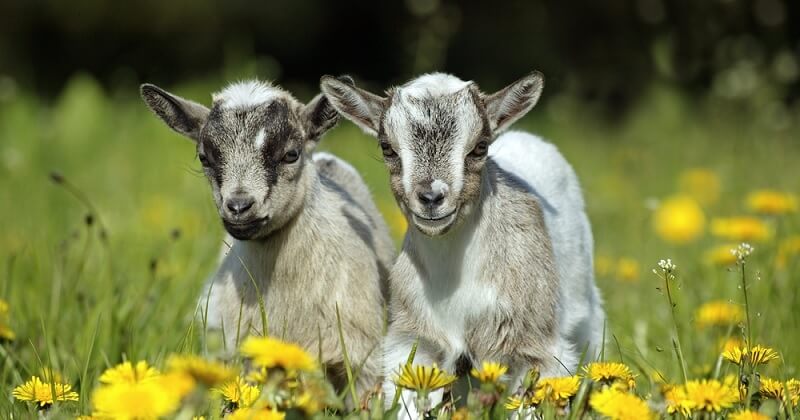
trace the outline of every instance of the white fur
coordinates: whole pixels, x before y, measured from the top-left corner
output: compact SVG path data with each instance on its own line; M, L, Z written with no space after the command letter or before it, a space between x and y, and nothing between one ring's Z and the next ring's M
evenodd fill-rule
M265 135L265 131L262 127L258 132L255 138L254 145L259 149L260 149L264 146L266 133Z
M515 131L502 134L490 147L489 154L504 169L513 173L533 186L541 196L545 221L551 240L559 274L562 297L560 324L561 335L568 338L580 353L588 343L587 357L594 357L600 349L605 318L599 291L594 281L593 266L593 241L591 229L584 207L584 201L578 180L572 168L555 146L531 134Z
M446 182L443 181L439 179L434 179L431 183L430 187L431 187L432 192L436 193L447 194L449 191L449 187Z
M243 108L255 106L272 101L281 95L282 91L279 89L266 83L254 80L233 83L229 85L221 91L213 95L214 102L219 102L223 108Z
M409 98L432 98L460 93L458 99L464 105L457 121L454 146L448 160L452 181L447 187L454 194L459 194L463 186L463 170L464 158L469 151L473 135L480 128L482 121L477 109L464 89L472 82L464 81L450 74L436 73L422 76L397 89L392 106L387 111L384 122L398 138L394 139L396 150L401 159L403 179L403 186L407 195L413 195L415 178L421 176L416 169L415 153L411 147L419 140L411 137L410 121L429 126L438 124L426 111Z
M468 86L471 83L468 81L464 81L452 75L443 73L429 73L416 78L400 88L402 95L407 95L413 97L418 97L448 95L457 92Z

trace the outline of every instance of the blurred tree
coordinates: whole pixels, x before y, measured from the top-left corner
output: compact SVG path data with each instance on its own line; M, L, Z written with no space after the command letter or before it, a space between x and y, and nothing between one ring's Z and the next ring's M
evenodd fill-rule
M0 73L47 96L58 92L72 73L86 71L108 86L129 86L143 79L168 84L187 79L233 79L253 75L278 79L285 84L314 90L320 75L327 73L350 73L378 88L403 81L422 71L444 70L479 81L485 90L494 90L533 69L543 70L547 77L549 92L568 90L587 100L598 100L615 115L653 81L674 83L691 93L711 93L740 98L767 85L777 91L783 102L795 102L800 91L798 60L800 53L800 3L790 0L611 0L601 1L511 0L503 2L436 0L405 0L401 2L290 0L261 1L153 0L109 2L97 0L3 0L0 4Z

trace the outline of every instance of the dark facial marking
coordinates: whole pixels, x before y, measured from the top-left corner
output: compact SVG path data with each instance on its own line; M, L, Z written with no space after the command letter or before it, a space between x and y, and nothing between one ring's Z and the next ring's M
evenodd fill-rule
M278 181L281 165L291 165L298 164L298 160L303 158L302 153L303 142L299 128L300 123L296 115L290 111L288 104L283 99L278 99L269 104L258 117L260 122L256 126L265 130L265 140L263 148L264 159L262 161L267 177L268 186L274 186ZM298 159L287 159L287 151L296 150L300 154Z

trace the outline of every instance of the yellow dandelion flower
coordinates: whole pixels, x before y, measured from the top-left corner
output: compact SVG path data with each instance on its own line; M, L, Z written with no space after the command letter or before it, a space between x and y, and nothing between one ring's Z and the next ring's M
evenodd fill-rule
M746 201L747 207L752 211L763 214L772 215L781 215L797 211L797 197L788 193L772 190L759 190L751 193L747 196Z
M133 383L150 380L156 378L160 374L157 369L148 365L147 361L140 361L133 365L130 361L126 361L103 372L99 379L100 382L106 384L129 383Z
M484 361L480 370L473 368L471 371L471 375L483 383L497 383L500 378L508 371L508 367L500 363L494 362L488 362Z
M585 365L583 369L587 376L594 381L609 384L618 382L629 388L635 387L635 376L631 371L629 367L622 363L612 362L595 362Z
M224 418L227 420L285 420L285 413L267 408L243 408L237 410Z
M44 367L40 369L40 377L43 381L48 383L52 382L61 383L65 383L64 376L58 371L50 367Z
M456 380L455 376L450 374L443 370L439 369L436 365L428 366L404 364L400 366L398 372L395 376L394 382L399 387L424 393L441 388L450 384Z
M663 239L669 242L677 244L684 244L693 241L702 235L705 227L705 216L701 208L693 198L686 196L676 196L664 200L655 211L653 221L653 226L657 234Z
M321 411L324 406L320 399L311 392L304 391L297 395L296 395L293 402L290 406L298 408L306 414L310 416Z
M654 418L654 414L643 400L632 394L610 388L606 388L592 394L589 401L590 406L598 413L612 420L642 420Z
M747 216L742 217L720 218L712 220L711 225L711 231L713 235L724 239L736 241L763 241L771 238L771 231L768 225L758 218Z
M4 300L0 298L0 341L6 340L7 341L12 341L16 339L16 335L12 329L7 325L9 317L9 307L8 303Z
M800 255L800 235L795 235L789 237L779 243L775 264L776 264L777 268L784 269L786 268L788 263L791 258L796 257Z
M247 383L243 378L237 376L234 380L228 381L212 390L220 395L228 402L234 404L238 407L251 407L255 401L257 401L260 395L260 389Z
M693 380L687 381L684 387L686 395L686 399L693 403L693 410L698 411L715 412L719 412L723 409L728 408L738 401L738 394L737 390L725 383L713 379Z
M259 367L272 368L281 368L290 371L313 371L317 369L317 364L316 360L298 345L269 337L251 337L246 339L241 346L240 350L243 355L251 359L255 365Z
M167 360L168 371L175 373L182 373L191 377L198 382L205 384L207 386L212 387L230 380L234 378L236 374L235 370L221 363L207 360L201 357L194 355L171 355Z
M101 386L95 390L92 396L92 402L95 416L102 418L125 419L154 419L171 414L179 407L180 400L176 394L163 387L158 381L149 380L142 382L121 382L114 384Z
M473 418L469 411L466 407L461 407L454 412L451 418L451 420L468 420Z
M152 380L156 382L164 389L168 392L172 393L176 398L181 399L192 392L198 384L192 376L184 372L167 372L156 377Z
M605 277L610 275L614 269L614 260L607 256L601 255L595 256L594 263L595 271L598 277Z
M9 341L13 341L16 339L16 335L14 331L9 327L0 323L0 341L4 340Z
M782 400L784 393L784 384L777 380L765 377L760 377L760 385L759 392L762 396L778 400Z
M266 383L268 376L268 369L265 367L260 367L249 372L246 376L246 381L251 383L264 384Z
M703 303L697 310L695 316L695 321L698 328L703 328L715 326L726 327L737 324L742 321L744 317L744 313L741 307L735 304L720 300Z
M18 400L23 401L29 401L37 404L41 407L46 407L51 405L56 401L78 401L79 397L78 393L72 390L71 385L63 383L51 382L44 382L37 376L32 376L27 382L13 389L12 395Z
M504 405L505 410L515 411L521 408L527 407L528 405L522 397L515 395L511 395L506 398Z
M733 413L728 417L731 420L769 420L769 417L756 411L748 410L741 410Z
M661 389L666 405L667 414L673 414L678 413L686 417L690 416L692 410L696 404L692 401L687 399L685 388L683 386L668 384L664 384Z
M678 184L680 190L704 205L710 205L715 203L719 197L721 188L721 184L718 176L714 171L703 168L693 168L686 170L680 174Z
M736 337L731 337L726 339L720 343L721 352L727 352L732 351L737 348L743 347L745 342L741 339Z
M569 399L576 395L579 389L581 378L577 375L565 377L553 377L540 379L537 383L531 400L531 404L538 405L545 401L554 403L560 406L564 406L568 403Z
M793 406L798 406L800 403L800 380L794 378L787 381L787 387L789 391L789 397L790 401Z
M736 256L730 251L737 248L738 244L725 244L714 247L705 253L705 260L708 264L723 267L731 266L736 264L737 260Z
M760 345L756 345L751 348L745 346L731 349L722 353L723 358L735 364L740 365L744 362L755 365L765 364L780 357L774 349Z
M617 264L616 275L618 279L627 282L635 282L639 280L640 264L635 260L631 258L623 257L618 260Z

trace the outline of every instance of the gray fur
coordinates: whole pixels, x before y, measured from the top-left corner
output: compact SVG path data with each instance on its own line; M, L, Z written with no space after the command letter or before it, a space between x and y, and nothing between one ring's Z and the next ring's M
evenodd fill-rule
M468 367L483 361L498 361L509 364L511 380L517 382L528 368L537 367L544 376L565 375L575 371L577 356L588 344L591 356L599 345L604 317L592 270L592 239L577 178L569 165L553 146L525 133L499 134L536 105L543 86L542 75L534 72L492 95L483 94L476 85L445 74L428 74L387 92L385 99L325 76L320 87L337 110L379 139L390 175L392 191L410 226L402 250L390 274L390 327L384 346L386 374L396 370L407 356L413 343L419 341L416 363L436 363L443 368L463 374ZM387 381L385 391L392 395L394 387ZM406 405L413 403L413 397L404 398Z
M354 365L361 368L356 386L362 391L374 385L381 376L378 348L383 328L383 307L386 280L395 250L387 229L362 179L350 165L327 153L312 153L322 134L336 123L338 116L322 94L303 106L287 92L268 84L254 81L235 84L216 94L210 110L151 85L142 85L142 96L150 108L172 128L196 141L219 213L230 236L217 273L208 282L199 303L206 313L210 327L224 329L227 346L231 349L246 335L268 333L298 343L314 355L320 350L331 380L341 389L346 383L343 360L336 322L336 307L340 311L347 349ZM253 201L252 207L242 211L229 209L231 202L243 197ZM262 325L259 298L264 300L267 325ZM296 159L289 154L297 151Z

